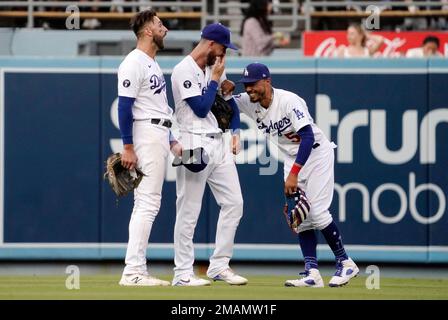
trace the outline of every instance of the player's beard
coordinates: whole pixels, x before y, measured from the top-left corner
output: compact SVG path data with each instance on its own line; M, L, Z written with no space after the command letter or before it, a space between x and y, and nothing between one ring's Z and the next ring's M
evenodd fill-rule
M207 56L207 61L206 65L209 66L213 66L216 60L216 55L213 54L213 52L210 52Z
M154 43L156 44L159 49L160 50L164 49L164 41L163 43L164 37L158 35L154 35L153 38Z

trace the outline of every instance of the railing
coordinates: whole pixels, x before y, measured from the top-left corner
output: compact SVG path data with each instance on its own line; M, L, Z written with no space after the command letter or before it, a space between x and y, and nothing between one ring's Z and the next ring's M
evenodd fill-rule
M24 1L0 1L0 17L8 17L27 18L27 27L34 28L34 19L43 17L52 18L67 18L73 13L67 9L75 7L95 8L110 8L114 7L131 8L136 11L143 7L152 7L157 11L160 18L198 19L203 27L209 22L223 22L228 25L233 32L238 32L243 18L242 9L247 8L249 4L231 0L227 1L213 0L213 10L207 6L207 0L187 1L138 1L134 2L114 1L102 2L98 1L90 2L68 1L42 1L26 0ZM426 1L422 2L384 1L315 1L305 0L301 6L297 0L290 0L286 2L274 1L274 9L289 12L275 13L268 17L273 21L275 31L294 32L300 28L299 22L303 21L305 30L311 30L312 19L319 18L364 18L373 13L364 11L369 6L376 6L379 17L409 17L434 16L448 16L448 3ZM120 19L128 19L135 13L103 12L79 12L79 18ZM56 12L37 11L36 8L56 8L66 8L65 12ZM427 9L420 11L398 10L388 10L398 7L402 8L406 6ZM165 7L174 8L178 10L188 8L190 11L165 12L157 10ZM16 7L25 8L21 11L6 11L1 9L8 7ZM334 11L326 11L327 8L344 7L348 10ZM445 6L444 8L436 10L430 9Z
M305 22L306 20L305 30L311 30L311 18L365 18L373 14L378 14L379 18L400 17L406 17L415 18L425 16L448 16L448 8L442 8L442 10L431 10L431 8L438 7L448 7L448 2L443 3L442 1L437 2L427 1L416 2L392 1L313 1L306 0L303 5L302 10L306 17ZM402 8L407 7L421 8L426 9L421 11L415 10L390 10L394 8ZM325 11L329 8L335 8L338 7L346 7L348 10L334 11ZM375 9L367 11L365 10L370 6ZM317 7L323 10L321 11L316 11Z
M31 28L34 27L34 19L38 17L67 18L73 13L71 8L79 8L83 7L90 8L110 8L115 7L132 8L138 10L145 7L153 7L157 12L159 8L174 7L178 9L189 8L189 12L158 12L158 17L163 18L201 19L201 26L205 26L205 18L207 14L207 0L189 1L146 1L132 2L116 1L102 2L96 1L90 2L68 1L41 1L27 0L25 1L1 1L0 4L0 17L27 17L27 27ZM79 18L97 18L106 19L129 18L135 13L99 12L79 12ZM36 11L36 8L65 8L65 12L54 12ZM26 8L26 11L1 11L4 7L21 7ZM195 9L199 9L199 11L192 11Z
M240 32L240 25L244 17L241 9L247 8L250 4L246 3L241 3L238 1L224 1L214 0L213 9L213 14L206 17L206 21L217 22L228 21L230 25L229 27L232 32ZM290 12L282 14L273 14L268 17L274 24L274 30L276 31L293 32L297 30L299 21L306 21L307 17L304 15L300 14L300 6L297 0L292 0L287 3L274 3L275 10L288 9ZM289 22L290 26L276 26L275 22Z

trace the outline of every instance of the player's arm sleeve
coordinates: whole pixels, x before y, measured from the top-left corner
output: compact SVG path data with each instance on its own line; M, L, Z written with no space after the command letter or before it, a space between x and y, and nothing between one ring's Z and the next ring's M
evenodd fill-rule
M119 96L118 105L118 113L119 127L123 144L133 144L133 120L132 107L134 103L135 99L129 97Z
M141 70L141 66L137 62L131 61L125 61L120 66L118 72L118 81L117 85L118 89L118 96L125 97L136 98L140 89L141 84L143 76Z
M249 116L251 116L250 111L250 109L247 103L247 95L246 93L242 93L242 94L233 95L232 97L235 102L237 107L240 113L241 112L246 114Z
M118 113L119 127L123 144L133 144L133 135L132 131L133 127L133 117L132 108L139 91L142 78L140 67L135 61L125 61L120 66L118 72L118 81L117 85L119 98L118 103Z
M313 144L315 140L313 131L311 125L307 125L303 127L297 132L301 140L300 143L295 162L296 163L302 166L304 166L311 153Z
M230 124L230 129L232 130L232 134L239 134L241 125L240 122L240 112L234 98L231 98L231 99L227 101L232 108L233 112L232 118Z
M214 102L218 88L218 83L212 80L209 84L203 95L193 96L189 97L185 99L188 104L196 115L200 118L205 118L210 110Z
M286 106L286 112L288 115L289 119L291 119L293 128L294 128L297 133L301 128L302 128L307 125L311 125L311 120L308 118L306 110L306 105L304 105L304 101L301 100L297 98L298 99L294 99L290 100Z

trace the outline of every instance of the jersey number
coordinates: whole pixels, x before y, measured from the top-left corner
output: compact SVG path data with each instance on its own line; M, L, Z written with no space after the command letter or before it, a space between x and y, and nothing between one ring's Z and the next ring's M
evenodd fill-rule
M300 138L297 133L294 132L290 132L283 135L288 138L288 139L292 141L290 142L298 143L300 142Z

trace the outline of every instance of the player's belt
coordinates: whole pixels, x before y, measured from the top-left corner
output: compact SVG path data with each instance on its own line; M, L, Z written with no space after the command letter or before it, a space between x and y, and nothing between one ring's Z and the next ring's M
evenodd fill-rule
M154 124L155 124L167 127L167 128L171 128L172 124L173 123L169 120L165 119L151 119L151 123Z
M170 120L166 119L153 118L151 119L134 119L134 121L150 121L152 125L153 124L164 126L168 128L170 128L172 127L172 123Z
M321 145L319 143L315 143L312 147L314 149L315 149Z
M202 135L208 138L214 139L218 139L222 137L222 133L206 133Z
M188 134L197 135L198 135L202 137L205 137L213 139L218 139L222 137L222 133L221 132L207 133L199 133L193 132L182 130L180 131Z

